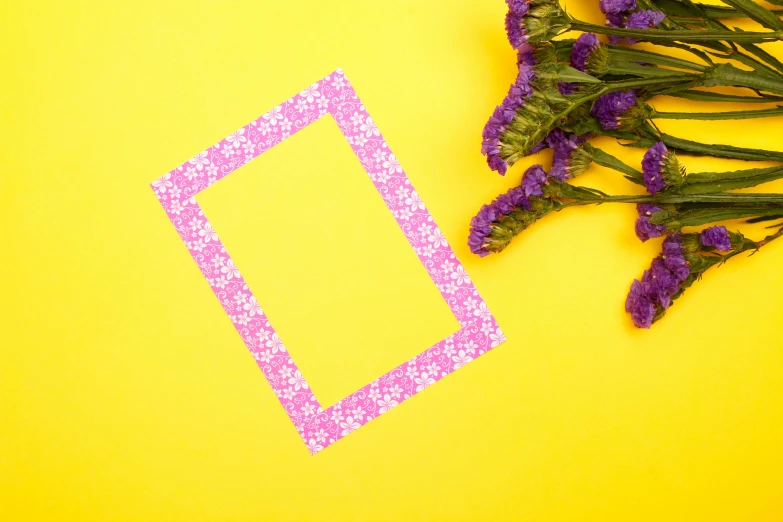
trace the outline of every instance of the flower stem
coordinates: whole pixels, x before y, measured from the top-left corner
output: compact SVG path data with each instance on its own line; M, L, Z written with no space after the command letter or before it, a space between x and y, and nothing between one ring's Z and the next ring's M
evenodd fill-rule
M625 89L644 86L670 84L684 83L693 81L693 75L688 74L684 75L674 75L663 78L651 78L635 79L613 82L604 83L602 87L596 91L587 95L571 100L567 108L552 116L543 128L550 129L558 122L576 108L585 103L593 100L605 94Z
M705 16L715 19L724 18L746 18L749 16L735 8L694 2L690 5L701 10ZM653 0L652 3L656 8L674 17L692 18L695 15L686 7L684 3L676 0ZM783 10L771 10L775 15L783 15ZM685 20L689 23L693 23L694 20Z
M654 119L700 120L734 120L773 117L783 115L783 106L770 109L765 109L749 111L731 111L711 113L709 112L693 113L685 112L662 112L654 111L650 117Z
M783 31L745 32L740 32L720 30L675 30L671 31L652 29L644 29L640 30L603 26L572 19L570 23L570 29L575 30L652 41L669 40L687 42L704 42L716 40L743 43L755 43L772 42L783 39Z
M703 86L738 86L758 90L766 91L777 94L783 94L783 78L779 77L775 78L750 71L741 70L727 63L716 66L704 75L706 79Z
M708 91L690 90L685 90L669 94L664 92L665 95L694 101L713 102L746 103L776 103L783 102L783 97L773 96L747 96L726 94Z
M632 62L636 63L641 62L659 65L665 65L678 68L702 72L708 69L708 66L694 63L690 61L639 49L622 47L613 45L607 45L609 52L609 56L612 61L617 61Z

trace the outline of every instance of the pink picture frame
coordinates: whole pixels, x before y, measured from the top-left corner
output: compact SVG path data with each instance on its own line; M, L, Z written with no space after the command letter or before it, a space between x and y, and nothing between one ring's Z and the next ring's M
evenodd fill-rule
M152 183L152 188L174 226L311 453L315 454L505 341L505 336L449 245L343 72L338 69ZM290 136L327 114L334 119L460 325L459 330L331 406L324 407L317 399L260 306L261 299L256 299L195 199L197 194Z

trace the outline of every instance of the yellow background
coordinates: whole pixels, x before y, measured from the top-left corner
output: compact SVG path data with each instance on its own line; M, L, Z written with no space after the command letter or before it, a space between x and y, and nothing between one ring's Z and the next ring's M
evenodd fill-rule
M783 438L782 243L711 271L650 331L635 330L622 308L626 292L659 249L659 242L639 243L633 235L634 208L618 206L569 210L541 221L499 256L478 259L465 246L468 220L482 204L516 183L526 165L549 161L547 152L521 162L503 179L488 171L479 153L480 129L514 77L514 55L504 38L502 1L318 2L16 2L0 6L0 215L5 239L0 258L0 518L13 521L264 520L780 521L783 517ZM338 67L343 68L509 338L507 343L316 456L310 456L148 187L151 181ZM390 223L331 122L324 120L200 195L200 201L319 395L338 397L453 331L456 326ZM739 123L667 123L682 136L780 149L779 119ZM596 166L583 182L617 192L637 190ZM569 2L572 13L600 22L595 2ZM684 160L690 169L731 168L742 163ZM333 299L323 297L349 282L356 285ZM642 151L620 151L627 161L638 162ZM666 100L658 108L689 107Z

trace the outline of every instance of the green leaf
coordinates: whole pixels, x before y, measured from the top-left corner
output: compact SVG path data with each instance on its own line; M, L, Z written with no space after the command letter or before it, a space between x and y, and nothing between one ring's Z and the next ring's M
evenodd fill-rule
M748 15L748 17L757 22L761 25L770 29L776 30L783 30L783 24L779 18L773 13L761 5L756 3L752 0L720 0L724 3Z
M602 81L590 75L580 71L568 65L562 64L558 64L557 69L558 80L561 81L571 83L600 83Z
M590 145L589 143L585 143L585 149L591 153L594 162L599 165L616 170L622 173L626 174L626 179L628 179L634 183L644 186L643 174L637 170L631 167L612 155L609 154L602 150Z
M694 113L688 112L654 112L652 118L688 120L737 120L780 116L783 115L783 105L775 108L747 111L699 112Z
M678 192L685 194L699 194L714 193L743 188L753 187L763 183L783 178L783 166L761 169L752 169L724 172L707 172L690 174L685 177L685 184L678 188Z
M705 144L672 136L667 134L662 134L661 139L666 145L678 151L693 155L699 155L728 158L749 160L766 161L783 161L783 152L771 151L760 149L737 147L729 145L719 144Z

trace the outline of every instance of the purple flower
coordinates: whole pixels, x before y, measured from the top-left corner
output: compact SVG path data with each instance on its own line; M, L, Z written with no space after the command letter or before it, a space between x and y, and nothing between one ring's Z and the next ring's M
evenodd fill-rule
M558 82L558 90L560 94L568 96L574 94L578 88L580 84L576 83Z
M611 27L625 28L626 16L623 14L606 14L606 26ZM623 37L612 35L608 35L609 43L616 45L622 42L624 39Z
M714 226L706 229L701 232L700 239L703 246L714 246L717 250L726 252L731 250L731 240L728 232L725 226Z
M635 91L631 90L625 91L617 91L603 95L596 100L592 109L592 114L596 117L603 128L607 130L616 129L621 127L619 118L623 115L631 108L638 104Z
M528 199L521 187L515 187L505 193L499 196L492 203L483 206L479 212L471 221L468 242L471 252L483 257L491 253L487 248L488 239L492 231L493 223L517 208L528 210L531 207Z
M653 301L646 294L640 281L634 279L629 293L627 297L625 306L626 312L630 313L633 321L636 326L640 328L649 328L652 324L656 311L656 307Z
M533 154L538 152L546 148L547 146L546 140L543 140L530 149L530 154Z
M529 7L529 0L506 0L509 9L505 18L505 24L508 40L514 49L518 49L526 43L527 39L523 25L524 17L527 15Z
M662 210L660 207L652 204L637 204L637 211L640 217L636 220L635 227L635 231L638 238L643 242L645 242L650 239L660 237L664 235L666 231L666 227L663 225L649 223L650 218L653 214Z
M503 134L516 115L516 111L525 104L525 99L532 95L532 88L531 83L535 77L535 72L533 68L536 62L530 46L526 45L518 51L518 72L516 80L510 87L507 95L501 104L496 107L484 128L482 134L482 154L486 156L489 168L505 175L508 165L500 155L500 142Z
M656 194L666 187L666 183L664 177L664 168L666 159L669 152L667 148L663 142L657 142L645 153L642 162L644 180L648 191L652 194Z
M657 314L670 307L672 297L679 293L685 280L690 276L690 266L685 258L681 234L675 234L667 237L664 241L662 253L654 259L650 269L644 272L642 279L633 282L626 301L626 311L631 314L634 324L641 328L649 328Z
M526 197L533 196L543 196L542 186L546 184L548 177L541 165L533 165L524 173L521 184L521 187Z
M630 29L649 29L656 28L666 17L665 13L653 10L640 10L630 14L626 22L626 27Z
M579 36L573 45L570 57L570 62L573 67L578 70L584 72L588 60L594 49L600 45L600 43L596 35L592 33L584 33Z
M649 10L641 10L630 14L625 22L625 27L631 29L651 29L656 28L663 20L666 16L665 14L659 11ZM640 39L630 37L625 39L628 44L636 44Z
M583 172L589 165L589 163L578 165L574 173L574 154L586 140L586 137L581 137L574 134L569 134L560 129L555 129L549 133L546 139L547 144L554 152L552 166L549 176L563 182Z
M620 14L624 14L634 10L637 8L636 0L599 0L599 7L601 12L608 15L611 14L615 15Z

